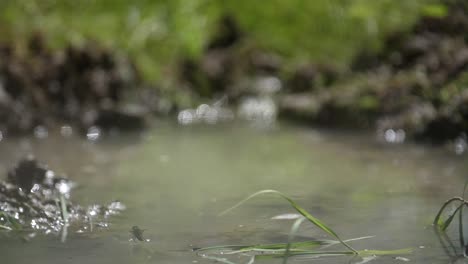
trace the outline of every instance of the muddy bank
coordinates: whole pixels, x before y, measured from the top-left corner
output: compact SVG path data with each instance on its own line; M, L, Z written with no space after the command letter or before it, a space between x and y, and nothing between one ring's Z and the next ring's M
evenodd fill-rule
M409 32L393 32L384 42L384 48L378 53L361 52L357 55L349 69L345 70L329 65L313 63L291 66L286 59L275 53L262 50L251 45L232 17L227 16L220 21L219 30L207 45L201 58L197 60L185 59L180 63L177 89L195 99L192 103L223 97L227 103L235 109L242 109L246 100L267 98L273 101L277 112L280 117L318 125L374 128L385 138L385 133L400 134L400 139L411 138L440 142L462 138L468 133L468 116L467 112L468 92L464 89L468 83L468 6L462 1L446 1L447 13L445 17L422 17Z
M127 130L132 129L140 129L145 126L145 115L148 110L139 103L138 107L130 105L127 94L134 90L140 85L138 73L131 60L124 56L102 47L92 41L82 46L69 45L61 50L52 50L48 48L44 35L35 32L24 46L19 43L0 43L0 131L3 136L7 135L30 134L35 130L46 130L50 127L61 126L77 127L81 132L93 127L108 129L115 128Z

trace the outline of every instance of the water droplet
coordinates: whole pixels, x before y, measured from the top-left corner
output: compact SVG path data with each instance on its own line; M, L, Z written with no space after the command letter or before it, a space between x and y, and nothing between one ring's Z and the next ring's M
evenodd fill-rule
M59 181L61 182L56 183L55 187L60 193L65 195L70 193L71 188L71 184L69 182L63 181Z
M40 190L40 185L38 184L34 184L30 191L32 193L34 193Z

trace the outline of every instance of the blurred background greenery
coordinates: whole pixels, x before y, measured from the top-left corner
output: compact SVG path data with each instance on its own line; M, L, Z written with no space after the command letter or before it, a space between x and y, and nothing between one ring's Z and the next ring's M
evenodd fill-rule
M382 38L390 32L404 32L422 15L444 16L446 9L435 0L316 0L312 1L300 0L257 2L249 0L138 0L134 1L120 0L1 0L0 4L0 39L25 39L33 30L45 33L51 47L60 47L70 42L80 44L86 40L93 39L106 46L127 52L133 57L147 80L158 81L165 75L165 69L180 58L185 57L197 58L202 52L208 40L213 36L219 19L227 14L233 17L246 37L244 43L276 52L288 58L288 62L295 63L306 61L326 62L329 64L346 65L357 51L362 49L377 50L381 45Z

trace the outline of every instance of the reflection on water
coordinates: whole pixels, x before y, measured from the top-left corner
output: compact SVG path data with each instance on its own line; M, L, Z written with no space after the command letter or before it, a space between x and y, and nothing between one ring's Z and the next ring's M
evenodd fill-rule
M60 243L60 237L39 235L25 243L22 234L0 233L0 253L5 263L83 263L213 263L195 255L192 248L226 244L249 244L285 241L295 212L283 200L270 196L263 196L253 200L225 216L218 218L217 214L252 193L262 189L276 189L291 196L301 205L332 227L345 239L373 235L371 239L353 242L353 247L360 249L397 249L411 247L415 251L411 255L370 258L368 263L404 263L406 258L411 263L449 263L449 258L444 252L430 226L434 216L442 202L461 191L466 170L465 157L450 153L445 150L407 144L387 145L378 142L368 134L361 135L343 134L281 125L273 131L260 131L239 126L221 125L210 127L182 127L169 124L160 124L144 134L113 137L102 137L97 142L78 138L74 134L62 136L60 131L48 131L48 138L21 139L15 140L8 138L0 142L0 173L4 176L12 163L30 152L59 173L64 173L79 185L74 192L74 200L89 207L92 215L93 202L120 200L128 207L125 213L112 219L108 231L69 233L65 243ZM299 231L298 239L323 238L323 234L314 227L304 224ZM131 226L138 226L150 242L138 243L131 241ZM321 259L319 263L358 263L366 260L347 257ZM275 260L261 263L281 263Z

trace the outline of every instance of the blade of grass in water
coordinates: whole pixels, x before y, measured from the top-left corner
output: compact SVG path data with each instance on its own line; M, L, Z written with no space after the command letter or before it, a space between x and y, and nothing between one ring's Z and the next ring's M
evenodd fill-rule
M8 230L12 230L13 229L7 226L1 225L0 224L0 229Z
M204 248L197 250L199 256L210 259L219 261L225 263L232 263L227 259L202 253L199 253L211 249L215 250L216 249L227 250L236 249L238 250L219 253L216 254L230 255L246 253L258 253L253 255L251 261L260 258L283 258L283 262L288 257L314 258L331 256L358 255L362 257L371 256L396 255L403 255L412 253L412 249L386 250L364 250L360 251L356 254L350 251L338 251L310 250L297 248L293 248L296 243L291 243L291 249L286 253L287 243L277 244L272 248L268 248L268 245L247 246L243 248L239 248L239 246L223 246ZM369 237L352 239L354 240L369 238ZM282 248L278 248L278 244L282 246Z
M453 197L445 202L439 210L433 222L433 224L439 227L440 228L442 227L444 223L441 219L441 216L447 206L453 202L457 201L464 202L462 203L467 202L461 197Z
M464 235L463 226L463 209L465 205L465 203L463 203L460 208L459 213L459 233L460 245L462 249L465 247ZM466 256L466 252L463 252L464 256Z
M307 219L313 224L320 228L322 230L338 240L347 248L354 254L357 254L357 251L345 242L329 227L309 213L304 209L297 204L297 203L287 196L280 192L275 190L262 190L251 195L238 203L232 207L222 212L220 215L223 215L229 212L238 207L249 200L257 196L264 194L275 194L281 197L290 203L293 208Z
M60 196L60 203L62 218L65 224L66 223L68 222L68 215L66 201L65 197L62 193Z
M465 199L465 195L468 185L468 178L465 182L463 189L462 196L463 199Z
M276 243L274 244L269 244L247 245L231 245L217 246L201 248L196 250L200 252L204 251L217 250L230 250L238 252L246 252L254 250L276 250L276 251L285 249L288 243ZM291 243L291 248L297 249L306 248L313 248L334 243L336 241L326 240L310 240L312 241L307 241Z
M307 219L302 217L302 218L297 219L294 223L291 228L291 230L288 236L288 242L286 247L284 256L283 260L283 264L286 264L291 248L292 241L294 238L300 226L300 225Z
M318 256L330 256L351 255L355 255L354 252L348 251L303 251L301 252L290 252L289 256L313 256L314 258ZM387 255L403 255L412 253L412 249L400 249L396 250L365 250L357 251L358 256L371 256L376 255L380 256ZM283 257L285 254L263 254L256 257L261 258L274 258Z
M350 242L360 240L372 238L375 236L365 236L361 237L355 238L344 240L344 242ZM322 247L321 248L323 249L337 244L341 244L340 243L339 241L332 241L332 242L327 245L326 245Z
M11 230L21 230L22 228L22 226L20 222L16 219L10 215L4 212L0 212L0 217L3 217L9 225L10 226L5 226Z
M468 248L464 241L463 218L463 209L467 204L467 202L465 200L460 207L459 214L459 226L460 238L461 248L463 249L463 253L464 257L467 257L467 252ZM466 180L464 186L462 194L462 198L465 199L465 194L468 184L468 180Z
M446 230L453 220L456 215L461 209L461 208L466 205L463 202L462 204L458 206L454 212L450 214L450 216L443 222L439 226L442 231L446 231Z

